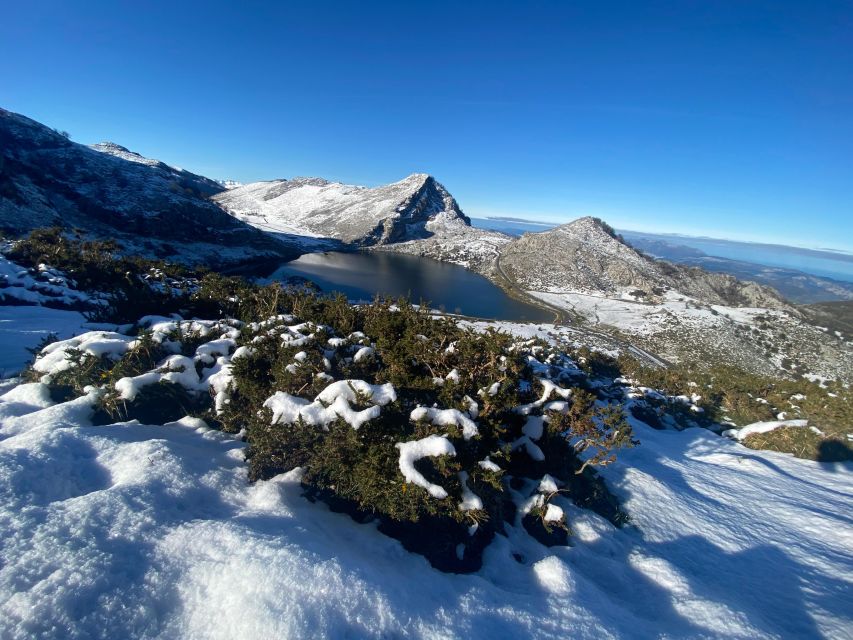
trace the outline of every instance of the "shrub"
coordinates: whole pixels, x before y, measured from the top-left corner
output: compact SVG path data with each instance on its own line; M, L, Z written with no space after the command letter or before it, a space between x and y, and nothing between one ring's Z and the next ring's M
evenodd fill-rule
M296 319L288 316L273 323L249 325L243 331L238 341L254 351L234 364L235 389L220 420L223 430L247 433L250 479L262 479L300 467L308 493L360 518L378 517L381 529L401 539L406 547L425 554L437 568L468 571L479 566L481 550L504 525L532 511L546 509L548 503L525 507L530 489L517 501L507 485L514 479L528 479L534 488L546 473L555 478L575 501L593 507L620 525L626 518L590 467L611 462L615 449L633 444L630 429L616 405L597 406L583 390L559 388L546 376L560 378L561 367L548 367L536 358L538 376L530 365L533 350L539 358L553 357L539 344L518 345L506 334L490 331L483 333L462 330L450 321L432 319L427 312L404 302L377 301L354 312L342 309L340 302L293 298L296 305L319 305L318 317L342 319L347 329L337 340L333 328L320 324L302 325L303 337L293 333ZM353 380L350 409L369 412L376 405L360 385L392 385L396 396L358 427L335 415L318 425L311 412L328 411L328 401L316 401L309 412L281 416L295 405L305 406L329 387L330 381ZM439 443L441 454L414 457L414 473L404 471L404 450L423 446ZM549 522L549 529L566 527L565 517Z
M848 389L838 382L830 382L824 386L803 378L795 379L755 375L732 366L718 366L696 371L682 364L665 369L644 368L631 358L622 358L619 362L621 372L641 384L674 396L697 394L702 396L697 405L703 409L701 414L687 413L685 406L667 405L667 414L683 426L702 426L716 428L722 423L732 423L740 427L755 422L776 420L780 413L791 419L808 419L810 425L820 429L821 435L807 429L780 429L747 438L742 444L753 448L774 450L793 454L799 457L825 461L853 460L853 451L847 441L849 426L853 420L853 400ZM636 415L651 425L656 426L649 416Z
M7 253L9 259L25 267L35 269L43 263L64 273L76 289L98 296L105 304L92 305L89 310L90 320L130 323L143 316L151 314L165 315L180 310L195 282L195 273L182 266L135 256L122 255L122 247L113 241L85 240L80 234L66 234L61 228L36 229L25 238L14 243Z

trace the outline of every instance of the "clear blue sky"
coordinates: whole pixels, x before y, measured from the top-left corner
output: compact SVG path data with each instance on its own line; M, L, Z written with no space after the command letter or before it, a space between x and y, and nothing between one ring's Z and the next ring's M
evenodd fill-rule
M70 132L77 142L112 140L141 153L209 176L247 181L310 174L369 186L396 180L412 172L431 172L450 189L469 216L506 215L561 221L594 214L621 228L688 233L853 250L853 3L848 1L590 2L387 3L123 2L26 1L5 3L0 28L0 105Z

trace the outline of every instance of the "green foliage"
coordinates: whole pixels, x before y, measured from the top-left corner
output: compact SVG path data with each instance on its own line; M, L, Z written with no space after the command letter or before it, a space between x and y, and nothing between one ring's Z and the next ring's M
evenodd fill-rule
M853 460L853 451L848 444L847 435L853 422L853 400L847 387L837 382L831 382L824 386L804 378L779 378L752 374L731 366L717 366L701 370L692 370L689 366L680 365L664 369L641 368L635 360L624 358L619 363L622 373L644 385L672 395L701 395L698 405L704 413L685 416L685 427L688 420L702 426L712 426L722 422L743 426L755 422L776 420L781 412L788 419L807 419L810 425L818 428L823 435L801 428L786 428L751 436L742 443L747 446L790 453L800 457L824 461ZM678 419L678 406L668 405L667 411Z
M180 310L189 288L174 285L192 277L194 273L181 266L134 256L123 255L117 242L85 240L81 235L67 235L61 228L36 229L25 238L14 243L6 255L14 262L30 269L44 263L65 273L79 290L101 296L107 304L89 309L91 320L122 323L133 322L140 317L151 314L166 315Z
M542 345L519 346L507 333L465 331L450 321L433 319L426 310L402 301L381 301L355 309L338 301L285 293L283 307L308 311L323 322L305 327L310 339L298 346L288 346L280 335L297 320L290 316L269 324L246 326L238 341L252 348L252 354L234 362L235 391L219 422L225 431L245 433L249 443L248 457L251 480L265 478L300 467L303 482L314 495L343 504L354 514L373 514L408 546L426 554L436 566L456 566L451 558L434 555L437 547L455 552L457 544L465 545L468 562L478 563L478 550L516 514L505 488L510 476L538 480L547 472L561 480L572 498L594 508L604 504L602 512L620 525L626 519L611 500L599 500L603 488L590 466L611 463L615 449L633 444L625 417L613 407L596 405L580 388L568 414L550 411L543 435L536 441L546 460L533 459L523 446L513 446L522 436L526 418L515 408L538 400L543 393L528 363L531 349L546 358ZM398 398L357 430L340 418L326 429L301 422L275 425L264 402L279 390L310 401L334 379L359 379L374 384L393 383ZM447 435L457 455L423 458L416 465L428 481L444 488L449 496L437 500L421 487L406 482L400 472L397 443L423 439L431 435ZM459 425L410 421L411 411L419 406L470 411L475 404L478 435L466 440ZM460 472L467 473L467 488L482 500L482 509L460 511L463 490ZM366 343L375 348L374 356L356 363L351 354ZM327 341L332 335L349 336L343 345L330 351ZM488 458L502 467L498 472L478 464ZM431 552L423 547L422 536L437 538ZM347 330L339 332L324 323L340 322ZM369 403L359 402L352 409L364 409ZM477 533L472 536L468 530L475 524ZM300 362L293 357L303 351Z

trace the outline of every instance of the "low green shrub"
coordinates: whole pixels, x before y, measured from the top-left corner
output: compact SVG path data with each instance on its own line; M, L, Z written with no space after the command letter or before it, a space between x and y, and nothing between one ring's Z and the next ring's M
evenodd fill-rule
M590 467L613 462L615 449L635 443L619 406L599 403L580 388L560 387L534 373L530 358L554 358L541 344L520 345L505 333L466 331L449 321L433 319L427 311L403 302L379 301L346 313L339 302L300 299L318 318L343 321L346 332L317 324L303 326L304 340L293 336L294 317L245 327L238 341L253 351L233 364L234 393L219 420L223 429L247 434L250 479L263 479L301 467L303 482L312 493L361 518L371 514L380 519L380 528L400 538L408 548L425 554L435 566L453 571L479 567L481 550L505 523L523 515L539 519L545 531L566 528L565 516L544 520L548 503L525 507L509 495L507 485L513 478L525 478L536 484L548 473L575 502L595 509L619 525L627 519ZM282 420L269 401L276 393L286 394L286 403L309 403L335 380L357 380L372 385L393 385L396 398L357 428L338 416L319 426L305 413ZM418 482L402 473L402 449L408 443L439 442L450 455L428 455L415 460ZM353 411L368 411L373 405L367 395L354 393ZM551 367L560 380L561 367ZM326 401L314 405L321 412ZM539 369L549 367L536 359Z
M805 419L822 433L800 428L785 428L749 437L742 443L752 448L775 450L805 458L828 462L853 459L853 452L847 436L853 423L853 399L848 388L838 382L818 383L802 377L782 378L752 374L731 366L716 366L696 371L685 365L678 365L665 369L642 368L634 359L622 358L619 363L621 373L643 385L674 396L695 394L701 396L696 404L704 410L699 414L689 412L685 406L667 404L665 413L685 426L703 426L716 428L721 423L742 426L757 422L775 421L781 417L785 419ZM636 416L654 426L652 419Z

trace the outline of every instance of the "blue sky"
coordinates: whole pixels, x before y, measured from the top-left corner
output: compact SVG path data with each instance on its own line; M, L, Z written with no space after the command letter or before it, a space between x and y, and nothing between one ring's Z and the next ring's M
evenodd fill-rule
M684 233L853 250L853 2L663 2L385 3L49 2L6 2L0 33L0 105L67 131L79 142L115 141L139 152L206 175L247 181L309 174L368 186L393 181L413 172L430 172L446 185L470 216L505 215L561 221L594 214L621 228Z

